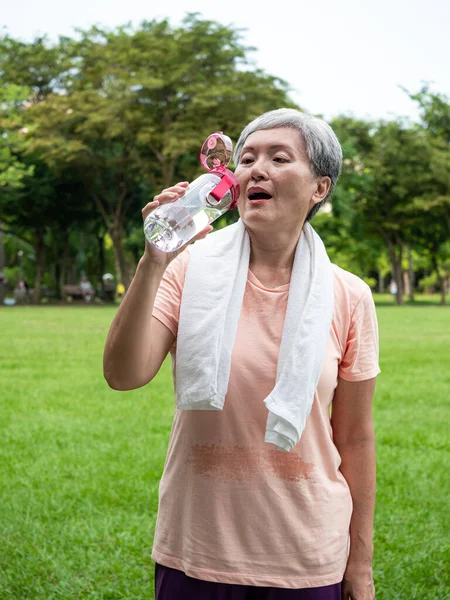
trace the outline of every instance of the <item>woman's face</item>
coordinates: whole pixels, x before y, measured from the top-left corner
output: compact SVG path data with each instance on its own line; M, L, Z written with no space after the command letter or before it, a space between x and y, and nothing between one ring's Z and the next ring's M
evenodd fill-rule
M302 137L297 130L289 128L277 128L268 130L260 130L250 135L245 142L235 173L241 187L238 209L242 220L250 230L261 229L271 231L279 229L284 231L295 230L302 226L312 207L325 197L330 185L329 177L315 178L311 172Z

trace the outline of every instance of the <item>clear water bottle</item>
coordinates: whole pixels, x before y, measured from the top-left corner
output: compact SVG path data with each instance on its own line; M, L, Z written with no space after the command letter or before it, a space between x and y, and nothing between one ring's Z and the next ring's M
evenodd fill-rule
M184 194L174 202L160 206L146 217L144 224L144 233L148 242L163 252L173 252L189 241L198 233L228 210L233 209L237 204L240 192L240 186L234 174L227 167L232 157L232 143L229 137L220 132L216 132L207 138L202 146L200 154L200 162L209 172L195 179L189 186Z

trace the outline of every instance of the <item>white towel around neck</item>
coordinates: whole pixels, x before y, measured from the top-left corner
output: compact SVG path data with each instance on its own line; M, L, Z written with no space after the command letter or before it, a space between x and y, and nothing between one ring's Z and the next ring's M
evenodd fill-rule
M229 380L231 358L247 280L250 256L250 239L240 219L234 224L211 234L191 247L180 309L176 359L176 401L178 410L223 410ZM333 312L333 270L322 241L309 223L305 223L296 250L278 360L275 387L263 402L269 411L264 442L274 444L280 451L289 451L298 443L311 410L326 352Z

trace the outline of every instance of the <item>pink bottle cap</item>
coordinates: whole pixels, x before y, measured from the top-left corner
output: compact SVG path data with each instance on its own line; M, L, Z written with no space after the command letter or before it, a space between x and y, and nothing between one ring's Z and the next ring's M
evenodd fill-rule
M221 177L221 182L211 191L211 195L218 203L229 190L233 199L228 209L233 209L237 205L240 193L240 185L234 173L226 168L232 157L232 153L233 147L231 139L222 132L215 132L206 139L202 146L200 153L200 161L206 170L213 172Z
M202 146L200 153L200 161L204 168L209 171L222 168L226 168L232 157L232 140L221 132L215 132L206 139Z

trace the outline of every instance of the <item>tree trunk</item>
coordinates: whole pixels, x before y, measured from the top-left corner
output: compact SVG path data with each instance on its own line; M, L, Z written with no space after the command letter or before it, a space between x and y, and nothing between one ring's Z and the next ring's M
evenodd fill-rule
M70 265L69 262L69 245L70 244L66 243L63 250L62 257L60 262L61 266L59 277L57 280L58 291L60 299L65 299L64 288L65 282L69 283L69 269ZM68 239L68 232L67 237Z
M163 187L166 188L172 186L177 182L174 181L175 163L175 159L165 159L162 165L162 171Z
M397 289L396 302L399 306L404 304L403 291L402 263L402 245L401 241L397 239L397 247L389 237L388 242L388 249L392 267L392 274L393 278L397 285Z
M446 303L446 281L445 277L441 277L440 275L441 294L441 298L440 303L441 305L445 305Z
M131 282L130 268L126 260L123 242L124 235L123 228L123 224L121 220L117 219L112 230L110 232L111 238L113 243L114 257L116 272L117 283L122 283L127 290Z
M412 302L414 302L415 277L414 271L414 267L411 249L408 245L407 250L408 261L409 285L410 286L409 293L409 297Z
M446 295L450 293L450 276L446 276L444 279L444 291L443 304L447 303L446 302Z
M409 271L403 271L403 286L404 294L410 296L411 289L409 275Z
M113 245L114 261L115 267L116 283L122 283L127 290L131 282L131 273L130 268L126 260L123 241L124 237L124 230L123 226L124 214L126 210L123 205L127 195L127 187L124 185L118 196L117 201L113 216L111 213L111 207L110 203L103 201L101 197L97 194L91 194L94 200L98 209L104 220L108 232L111 237Z
M431 258L434 270L436 273L439 281L441 298L440 302L441 306L446 304L446 279L441 273L439 269L437 257L437 248L431 255Z
M60 277L57 283L58 287L58 291L59 293L60 299L64 299L64 287L66 278L67 268L64 264L61 270Z
M3 302L6 290L6 286L3 284L4 270L4 241L3 224L0 218L0 305L3 305Z
M444 306L446 303L446 290L447 280L445 276L441 275L441 274L438 270L438 276L440 284L440 293L441 297L440 301L440 305Z
M385 288L385 284L383 272L381 269L378 272L378 293L383 294L384 294Z
M56 257L54 267L56 290L56 297L59 301L64 299L64 293L63 288L66 280L69 252L69 230L60 231L56 239L56 244L53 248L53 252Z
M99 261L99 278L101 289L101 297L104 298L104 283L103 276L105 272L105 263L104 240L104 235L98 235L97 238L98 243Z
M122 274L119 257L119 254L116 248L116 243L114 242L114 238L111 236L113 243L113 254L114 258L115 276L117 283L122 283Z
M39 305L40 303L41 281L43 272L44 262L44 247L43 232L38 229L37 233L35 249L36 255L36 268L34 285L33 298L33 304Z
M57 287L57 296L58 300L61 300L62 296L61 297L61 292L59 284L63 270L62 264L62 260L58 259L55 263L55 279Z
M69 266L68 264L67 271L67 283L71 285L77 285L77 279L78 268L76 262L71 262Z
M68 270L69 254L69 245L65 244L61 259L60 260L60 268L59 275L56 281L58 292L59 299L63 300L65 298L64 291L64 286L67 279Z

